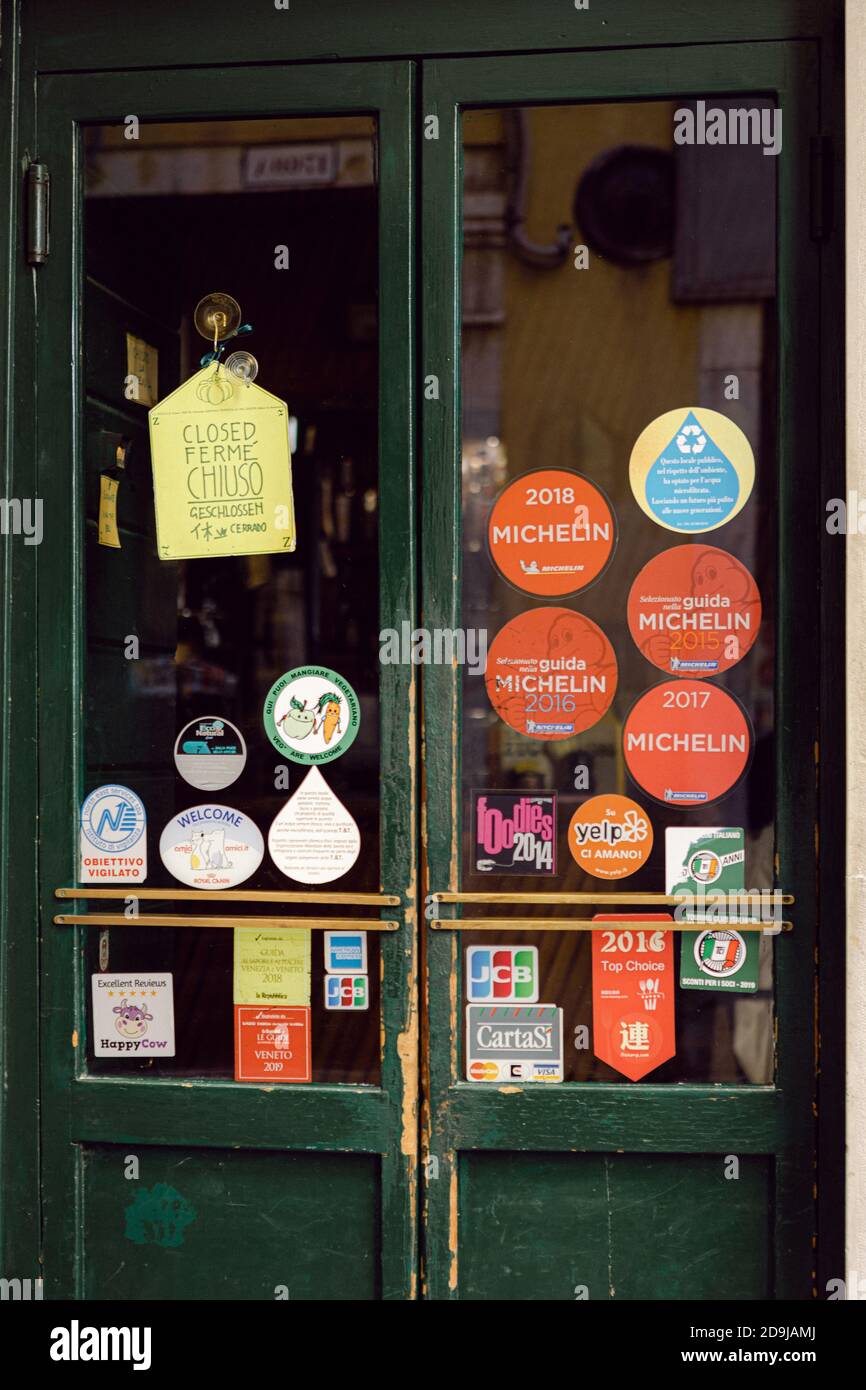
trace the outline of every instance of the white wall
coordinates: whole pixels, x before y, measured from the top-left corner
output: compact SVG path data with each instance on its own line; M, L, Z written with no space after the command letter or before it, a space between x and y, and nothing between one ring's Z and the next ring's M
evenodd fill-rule
M866 609L866 536L855 533L847 537L847 951L847 1118L846 1202L847 1206L846 1273L849 1298L866 1297L866 989L866 865L863 854L863 827L866 816L866 645L862 639ZM866 176L866 18L866 0L846 0L846 283L847 489L866 499Z

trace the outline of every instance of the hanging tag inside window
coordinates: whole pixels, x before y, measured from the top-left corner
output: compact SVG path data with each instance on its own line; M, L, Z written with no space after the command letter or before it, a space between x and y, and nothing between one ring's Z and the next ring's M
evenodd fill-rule
M100 486L98 528L98 544L112 548L121 548L117 519L117 503L120 478L103 472L100 476Z

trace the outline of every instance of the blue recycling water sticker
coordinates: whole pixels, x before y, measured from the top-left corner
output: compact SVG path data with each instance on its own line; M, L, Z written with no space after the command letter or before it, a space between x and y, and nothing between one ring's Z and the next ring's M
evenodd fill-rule
M682 532L701 532L722 524L736 509L740 494L740 480L737 469L715 442L693 412L689 410L679 428L651 466L645 480L646 501L651 512L660 523Z

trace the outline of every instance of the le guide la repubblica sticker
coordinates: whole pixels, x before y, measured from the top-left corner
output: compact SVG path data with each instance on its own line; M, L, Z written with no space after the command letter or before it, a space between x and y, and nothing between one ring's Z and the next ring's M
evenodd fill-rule
M258 868L264 855L264 841L261 833L251 818L234 808L212 802L189 808L173 817L164 828L160 840L160 855L167 870L179 881L193 888L216 890L234 887L246 881Z
M177 737L174 749L174 760L178 773L190 785L203 792L213 792L222 790L233 784L242 773L247 759L245 742L239 730L229 720L216 716L205 716L189 722Z
M327 667L307 666L288 671L272 686L265 700L263 717L265 729L271 742L278 751L292 761L302 764L323 764L342 755L353 743L360 725L360 704L354 689L342 676Z
M127 787L117 784L106 784L95 789L86 797L81 807L79 837L79 882L84 883L101 883L109 887L112 883L143 883L147 875L147 824L145 808L140 797Z

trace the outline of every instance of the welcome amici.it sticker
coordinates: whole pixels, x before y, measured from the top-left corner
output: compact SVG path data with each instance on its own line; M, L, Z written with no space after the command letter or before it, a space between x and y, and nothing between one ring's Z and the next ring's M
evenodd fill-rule
M234 808L212 803L191 807L177 815L165 826L160 839L160 854L164 865L174 878L194 888L218 890L236 886L250 877L260 865L264 854L264 842L261 832L249 817Z

